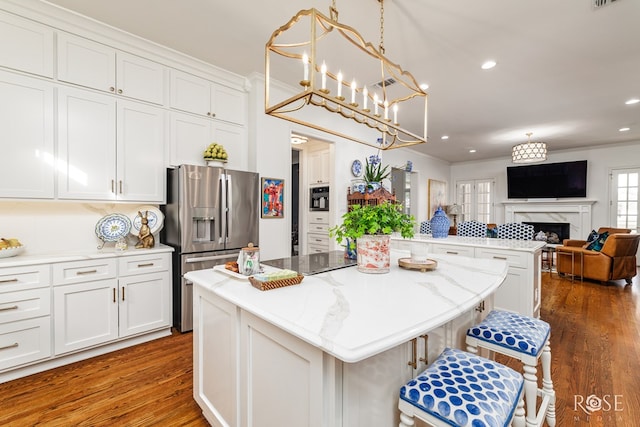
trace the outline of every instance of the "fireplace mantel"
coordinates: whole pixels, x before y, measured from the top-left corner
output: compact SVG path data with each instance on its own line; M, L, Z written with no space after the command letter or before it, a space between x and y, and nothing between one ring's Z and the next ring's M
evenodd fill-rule
M510 200L503 202L505 209L505 222L562 222L570 224L570 238L575 239L585 239L592 227L591 222L592 210L592 206L597 200L579 199L530 199L526 200Z

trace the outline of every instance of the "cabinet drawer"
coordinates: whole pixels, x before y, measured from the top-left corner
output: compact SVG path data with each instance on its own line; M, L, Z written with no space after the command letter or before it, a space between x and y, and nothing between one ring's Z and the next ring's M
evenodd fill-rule
M329 227L328 224L312 223L309 224L309 230L307 230L311 233L315 233L324 234L328 235L328 231Z
M50 286L50 270L49 265L35 265L33 266L1 268L0 271L0 292L10 292L18 290L22 290L35 288L46 287Z
M0 371L23 364L46 358L51 356L51 321L49 316L9 323L0 325Z
M474 257L474 248L466 246L450 245L437 244L433 243L431 249L433 253L437 254L458 255L470 257Z
M62 263L53 265L53 282L54 286L71 284L112 278L116 277L116 259L101 259L99 260L90 260Z
M309 234L308 237L308 244L311 245L324 245L328 247L329 243L329 236L327 235L313 234Z
M321 245L309 244L308 247L308 253L322 253L330 251L328 245Z
M310 224L316 223L320 223L327 224L328 226L329 220L329 212L310 212L309 215L308 220Z
M477 258L482 258L497 259L506 261L510 267L514 267L527 268L527 257L530 256L525 253L514 251L503 250L486 248L476 248L475 253Z
M49 315L51 310L51 291L49 287L4 293L0 293L0 324L3 323Z
M125 276L149 273L168 270L171 262L171 255L167 253L152 254L154 255L149 254L123 257L118 259L118 272L119 276Z

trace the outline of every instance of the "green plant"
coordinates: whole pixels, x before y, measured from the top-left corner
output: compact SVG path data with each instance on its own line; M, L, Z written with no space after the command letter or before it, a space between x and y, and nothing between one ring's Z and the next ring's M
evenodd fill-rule
M388 164L382 168L381 159L378 155L372 155L365 159L366 164L364 173L363 178L367 183L374 182L380 182L384 179L388 177L390 173Z
M413 237L416 223L413 215L405 214L402 209L402 205L388 202L376 205L353 205L350 210L342 216L342 223L329 229L330 237L335 237L337 242L341 244L344 238L348 238L355 241L359 237L366 235L390 234L393 232L400 232L403 238L409 238Z

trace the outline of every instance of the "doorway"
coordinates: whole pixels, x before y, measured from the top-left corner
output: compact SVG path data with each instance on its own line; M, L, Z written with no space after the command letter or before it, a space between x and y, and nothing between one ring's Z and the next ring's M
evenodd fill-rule
M296 256L300 254L299 247L299 234L300 228L299 223L300 215L300 190L299 192L300 184L300 150L291 148L291 179L292 183L291 192L292 201L291 206L291 256Z

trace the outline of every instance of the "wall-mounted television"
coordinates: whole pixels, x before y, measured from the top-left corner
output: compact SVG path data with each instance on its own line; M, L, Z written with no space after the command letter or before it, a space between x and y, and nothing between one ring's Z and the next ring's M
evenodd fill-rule
M577 161L507 167L507 187L509 199L557 198L574 198L587 197L587 160Z

